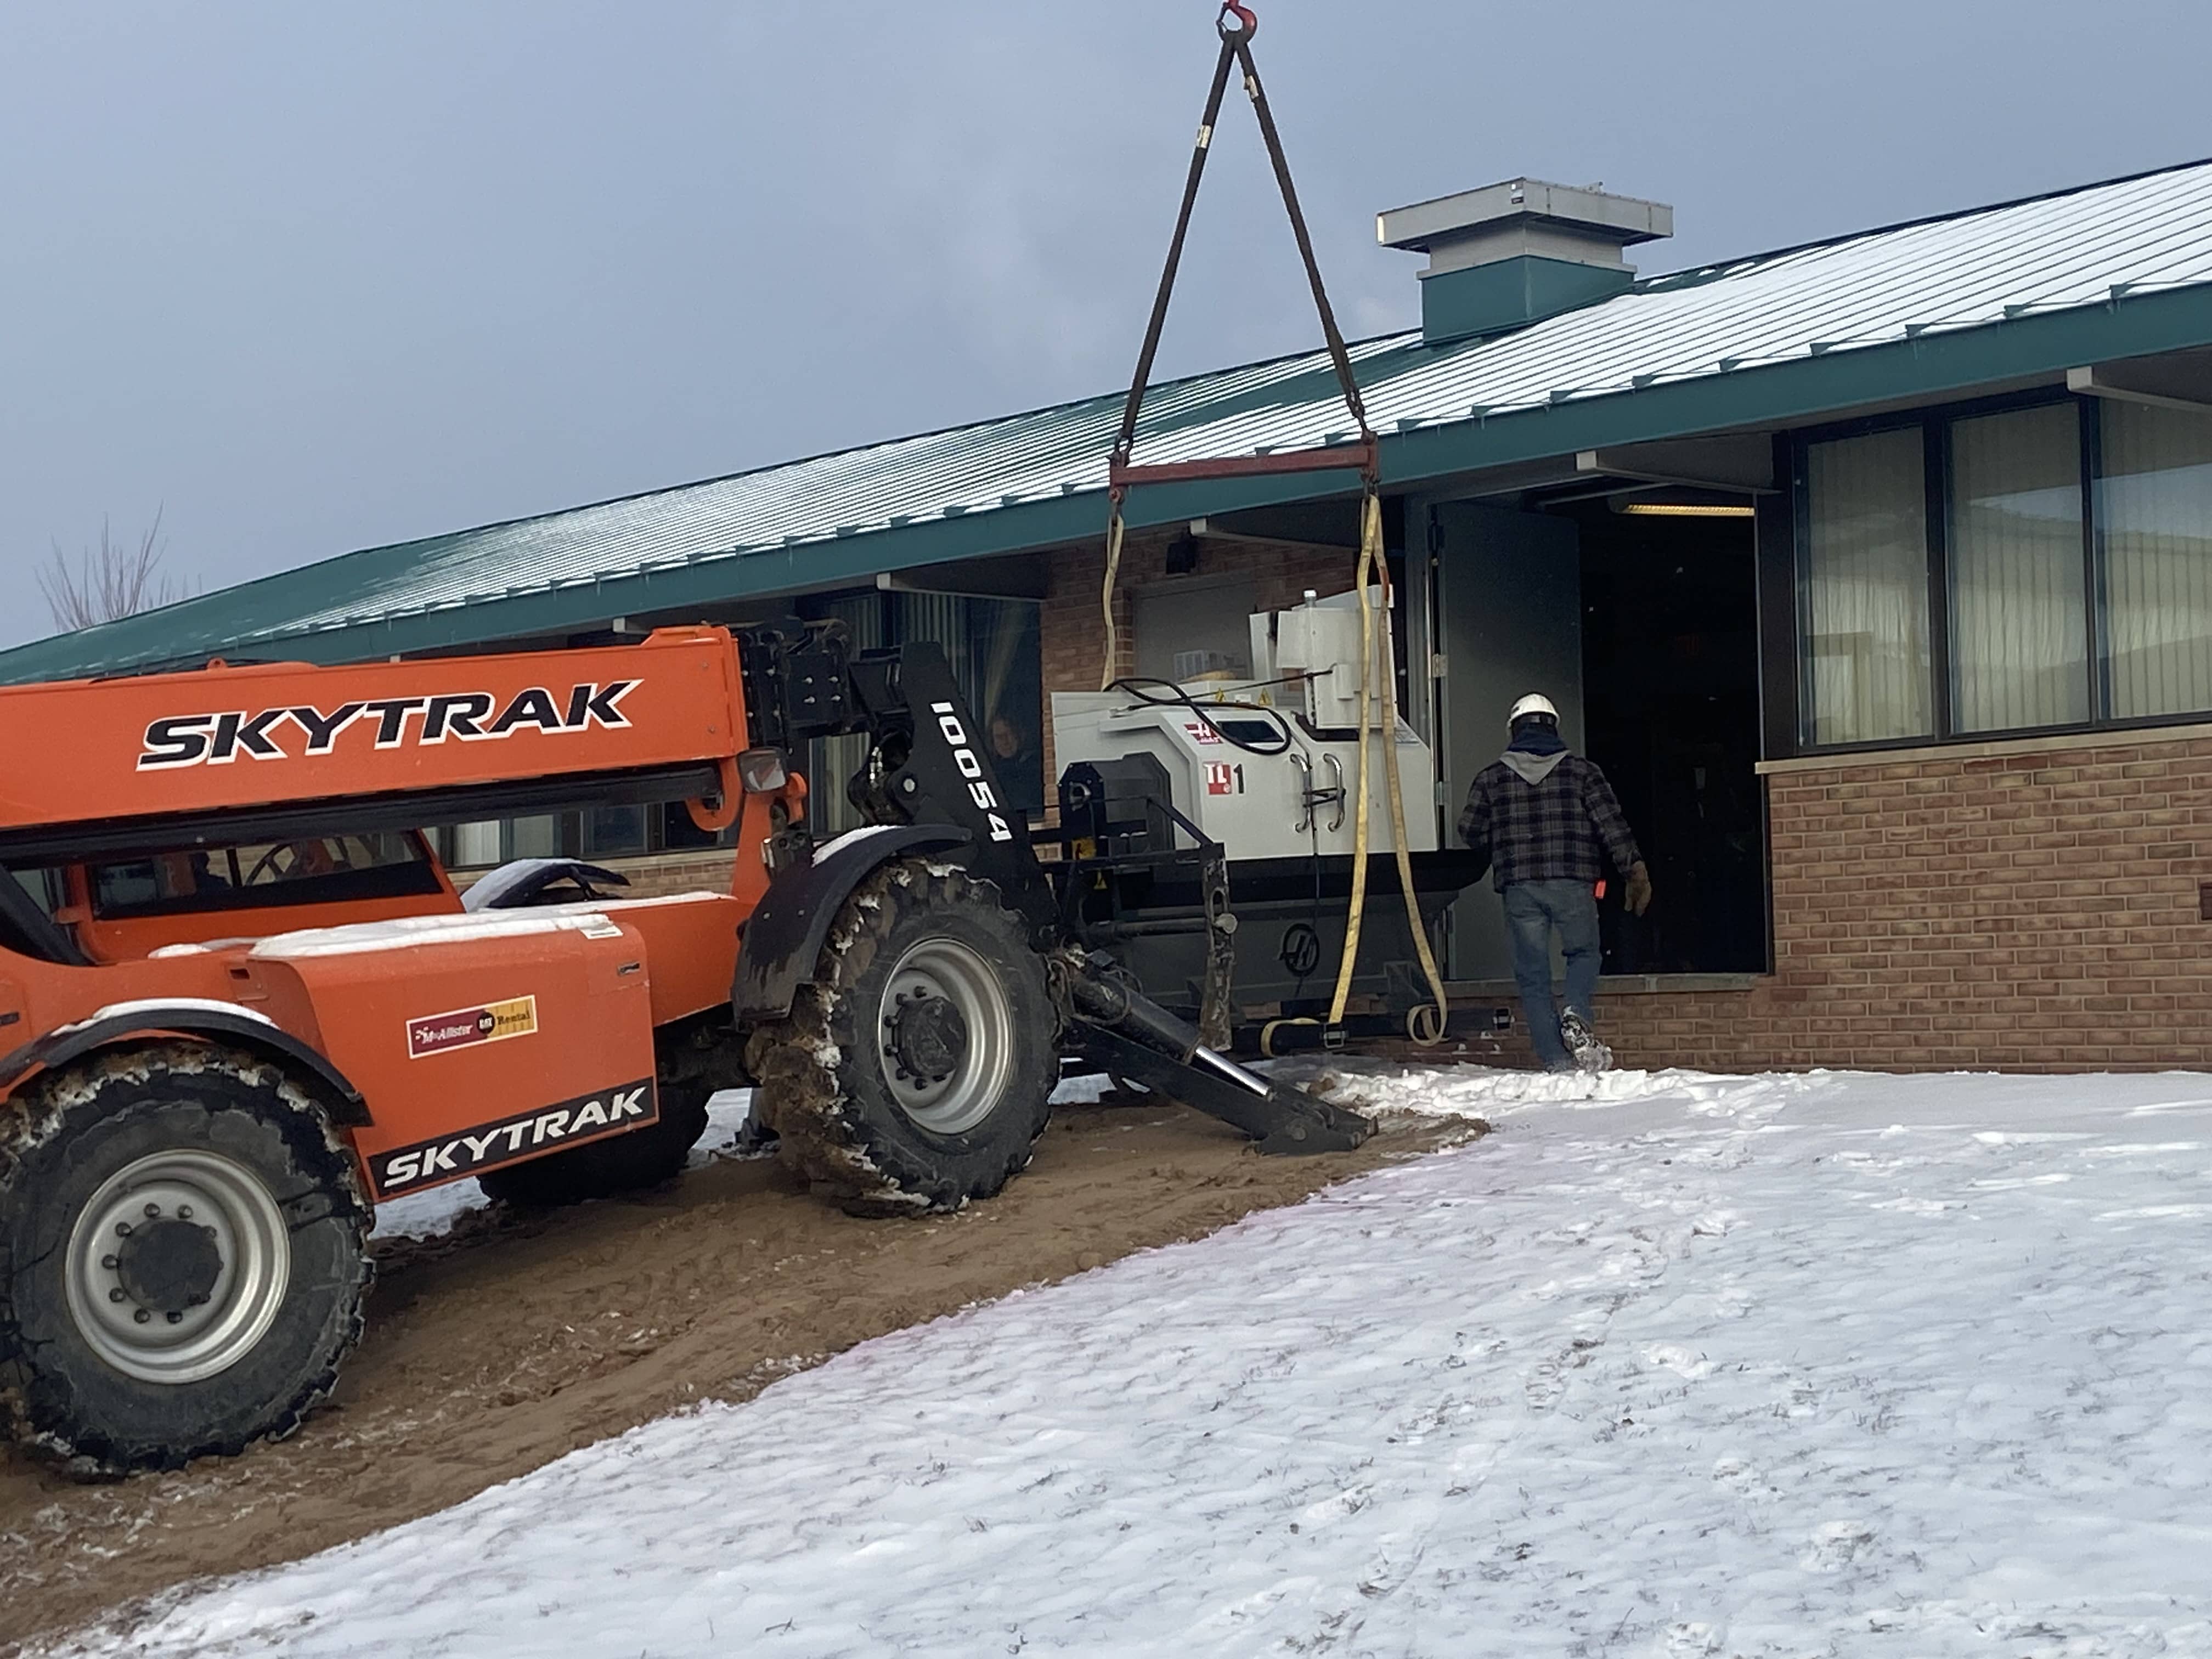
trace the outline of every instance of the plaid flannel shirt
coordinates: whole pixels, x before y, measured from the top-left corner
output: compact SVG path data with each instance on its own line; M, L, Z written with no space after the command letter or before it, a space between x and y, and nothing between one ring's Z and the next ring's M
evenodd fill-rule
M1477 775L1457 824L1461 838L1469 848L1489 855L1498 890L1515 882L1566 878L1594 884L1605 875L1604 859L1624 875L1642 858L1612 787L1599 766L1569 752L1540 784L1531 785L1500 760Z

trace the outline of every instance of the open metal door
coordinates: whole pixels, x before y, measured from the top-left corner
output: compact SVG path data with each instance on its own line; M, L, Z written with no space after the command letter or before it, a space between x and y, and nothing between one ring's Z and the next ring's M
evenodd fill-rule
M1474 502L1446 502L1430 507L1435 579L1435 634L1442 661L1436 685L1437 755L1444 784L1443 811L1446 836L1455 836L1455 821L1474 775L1496 757L1506 744L1506 714L1515 700L1530 691L1541 691L1559 707L1563 736L1578 751L1584 742L1578 530L1571 520ZM1510 975L1510 963L1499 901L1487 880L1460 898L1454 909L1448 973L1455 980Z

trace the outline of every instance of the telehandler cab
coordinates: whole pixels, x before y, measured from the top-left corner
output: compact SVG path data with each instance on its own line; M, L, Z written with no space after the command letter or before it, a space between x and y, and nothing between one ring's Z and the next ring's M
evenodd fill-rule
M1232 1123L1273 1152L1348 1149L1371 1132L1365 1119L1266 1081L1215 1054L1080 936L1000 787L940 651L926 643L854 658L835 626L665 629L630 647L319 667L285 663L0 690L0 1376L26 1439L97 1468L167 1466L289 1431L330 1387L361 1329L373 1203L473 1176L497 1197L550 1202L653 1182L680 1170L714 1088L757 1083L755 1113L809 1182L862 1212L945 1210L994 1193L1027 1163L1065 1050ZM629 900L592 897L589 873L561 866L496 884L504 908L465 908L419 827L578 805L672 801L737 842L727 891ZM793 758L812 738L860 732L870 742L848 792L868 825L815 848Z

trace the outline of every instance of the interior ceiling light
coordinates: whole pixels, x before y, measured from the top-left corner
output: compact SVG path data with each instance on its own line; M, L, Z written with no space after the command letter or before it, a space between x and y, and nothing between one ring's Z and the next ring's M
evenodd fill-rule
M1629 502L1618 505L1615 511L1629 515L1699 518L1753 518L1756 513L1753 506L1741 504L1667 503L1662 502Z

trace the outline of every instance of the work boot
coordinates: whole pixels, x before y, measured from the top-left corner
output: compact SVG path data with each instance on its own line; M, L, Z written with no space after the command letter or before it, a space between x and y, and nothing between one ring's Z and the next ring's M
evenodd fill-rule
M1588 1021L1578 1012L1569 1009L1560 1018L1560 1036L1577 1070L1588 1073L1601 1073L1610 1068L1613 1060L1610 1048L1600 1041Z

